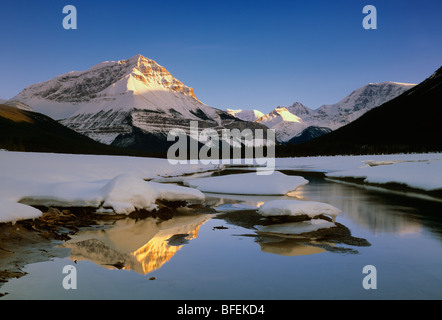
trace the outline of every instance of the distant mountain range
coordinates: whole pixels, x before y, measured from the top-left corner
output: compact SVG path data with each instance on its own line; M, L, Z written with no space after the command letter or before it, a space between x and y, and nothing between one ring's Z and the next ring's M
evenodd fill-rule
M442 66L424 81L393 99L386 102L378 107L373 108L352 122L332 132L306 142L291 146L280 147L277 152L278 156L294 156L335 155L393 153L426 152L442 151L442 128L441 124L442 92Z
M233 110L227 109L227 112L243 120L252 121L263 124L269 128L275 129L277 140L281 143L287 143L293 138L309 127L315 128L317 134L329 132L326 130L322 130L317 128L327 128L335 130L355 120L368 111L394 98L415 86L415 84L409 84L393 82L383 82L379 83L370 83L352 92L342 100L332 105L324 105L319 108L314 110L309 108L298 102L288 107L277 107L269 113L261 116L251 116L263 114L259 111L255 110Z
M410 148L414 150L439 148L434 134L437 130L430 130L427 123L438 129L436 105L440 104L440 69L426 81L418 85L393 82L370 83L354 91L337 103L313 110L298 102L288 107L278 107L266 114L256 110L222 110L210 107L196 98L193 90L175 78L163 67L152 60L137 54L128 60L102 62L84 71L72 71L44 82L30 85L2 106L2 136L0 140L0 148L20 149L20 145L27 145L26 150L42 151L69 152L69 145L88 153L89 147L95 148L96 153L125 154L124 150L131 152L163 156L173 142L167 141L167 135L171 129L182 129L189 134L189 125L192 120L198 121L199 128L213 128L219 132L223 129L274 129L279 143L279 155L309 155L356 152L364 153L394 150L405 152ZM36 147L31 149L31 136L46 138L46 142L34 140ZM13 121L15 117L32 121ZM423 109L424 113L416 111L416 105ZM79 139L79 146L72 141ZM68 136L71 142L63 142ZM373 119L373 114L380 116ZM395 111L378 111L386 109ZM419 119L414 119L419 113Z

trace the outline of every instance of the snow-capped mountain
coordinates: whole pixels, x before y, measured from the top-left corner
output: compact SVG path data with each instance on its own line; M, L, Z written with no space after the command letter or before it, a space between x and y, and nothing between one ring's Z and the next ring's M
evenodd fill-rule
M280 152L280 156L350 155L365 154L378 154L423 153L440 152L442 148L442 127L440 123L440 112L442 97L442 66L436 72L420 83L402 94L378 107L373 108L351 123L326 135L289 149L289 153ZM404 169L404 176L408 172Z
M283 107L277 107L271 112L257 119L256 122L260 123L270 128L275 130L276 138L280 142L289 140L292 137L304 129L308 126L301 118L294 114L290 112L287 108Z
M302 103L298 102L294 102L291 106L287 107L288 111L297 116L302 118L306 117L310 115L314 112L313 110L303 105Z
M283 107L277 107L271 112L265 115L264 115L256 120L257 122L265 124L268 127L273 127L277 125L282 122L286 122L303 123L303 120L299 117L290 112L287 108Z
M412 88L416 84L410 84L394 82L383 82L379 83L370 83L354 91L346 97L337 103L330 105L324 105L317 109L311 109L298 102L288 107L278 107L269 113L254 121L276 130L276 137L279 142L286 142L298 135L305 129L309 127L330 128L328 129L335 130L355 120L368 111L398 96L404 92Z
M251 110L233 109L226 109L226 112L231 115L242 120L247 121L254 121L264 115L263 113L257 110Z
M337 129L355 120L371 109L380 105L398 96L404 92L412 88L416 84L410 84L394 82L383 82L379 83L370 83L354 91L346 97L337 103L330 105L323 105L307 118L306 120L313 125L331 128L333 130Z
M165 104L187 115L190 110L199 107L213 109L204 105L195 97L193 90L174 78L166 69L155 62L140 55L137 55L127 60L102 62L85 71L73 71L56 77L48 81L30 85L9 101L19 101L30 106L36 111L47 115L57 120L85 113L97 113L101 111L119 110L126 111L134 109L159 110Z
M181 128L188 132L190 120L198 120L201 127L212 127L218 130L227 127L236 127L240 129L247 127L263 127L258 124L240 120L223 111L210 107L197 99L193 90L172 76L164 67L141 55L137 55L127 60L101 62L85 71L73 71L56 77L45 82L30 85L8 102L12 105L29 106L34 110L58 120L66 126L103 143L127 147L135 146L147 148L146 136L164 141L172 128Z

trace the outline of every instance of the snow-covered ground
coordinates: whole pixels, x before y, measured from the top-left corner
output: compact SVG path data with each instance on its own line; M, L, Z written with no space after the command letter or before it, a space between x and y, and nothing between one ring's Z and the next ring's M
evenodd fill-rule
M145 158L118 156L74 155L62 154L34 153L0 151L0 222L6 222L39 217L42 212L29 205L90 206L99 207L103 212L110 209L118 213L127 213L140 208L153 209L156 199L171 200L201 200L205 198L201 192L195 189L145 181L145 179L153 179L163 176L170 176L209 170L214 166L192 165L170 165L166 159Z
M411 188L427 191L442 190L442 153L429 153L427 154L405 154L383 155L345 156L311 157L287 158L277 159L276 164L276 170L283 170L283 169L325 173L326 177L333 178L362 178L365 182L377 184L396 183L402 184Z
M201 164L191 165L170 165L166 159L143 158L118 156L75 155L0 151L0 223L38 217L42 213L30 205L51 205L70 206L75 205L94 206L105 212L129 213L140 208L153 209L156 199L201 201L204 197L203 192L254 194L284 194L308 182L301 177L288 176L276 171L270 175L258 175L254 173L186 180L189 187L158 183L165 177L208 171L216 167ZM385 183L394 182L425 191L442 190L442 153L427 154L318 157L284 158L276 160L276 170L288 169L292 170L324 172L329 178L344 177L362 178L371 183Z

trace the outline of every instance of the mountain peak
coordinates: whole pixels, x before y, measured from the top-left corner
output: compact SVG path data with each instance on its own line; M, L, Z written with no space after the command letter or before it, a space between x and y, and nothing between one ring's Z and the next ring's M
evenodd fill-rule
M297 116L293 114L285 107L277 106L274 110L256 120L261 123L262 123L271 128L272 127L277 124L281 122L288 122L303 123L302 119Z
M174 92L179 92L192 98L198 100L195 95L193 88L186 86L180 81L173 77L171 73L164 67L160 65L154 60L147 58L140 54L138 54L127 60L123 60L123 62L129 64L133 68L131 75L146 86L156 90L163 89L170 90Z
M140 54L138 54L126 60L121 60L117 62L120 64L126 64L132 67L138 68L142 66L154 66L161 67L157 62L144 56Z
M252 110L232 109L226 109L226 112L231 115L239 119L246 121L254 121L264 115L263 113L259 111L254 109Z
M141 54L136 54L136 55L128 59L128 61L135 61L146 60L150 60Z
M303 105L302 103L298 102L294 102L291 106L287 107L288 111L289 111L293 114L300 117L308 115L312 113L312 110Z

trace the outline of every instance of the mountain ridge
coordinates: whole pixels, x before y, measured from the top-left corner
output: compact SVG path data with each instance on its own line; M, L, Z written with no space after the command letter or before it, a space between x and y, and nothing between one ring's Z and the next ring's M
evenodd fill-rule
M173 129L181 129L189 135L191 121L198 121L200 128L212 128L219 132L223 129L274 129L278 143L286 143L310 127L310 132L302 137L313 137L328 132L321 127L336 130L354 121L370 110L400 95L416 85L389 81L377 83L370 83L355 90L335 104L325 105L313 110L298 101L287 107L278 107L267 114L254 110L229 109L225 111L206 105L197 98L192 88L185 85L155 61L139 54L125 60L100 62L84 71L72 71L55 77L46 81L30 85L12 99L5 103L24 110L32 110L54 118L67 127L102 143L113 146L130 148L134 146L143 151L149 151L150 145L163 150L170 145L167 141L167 135Z
M437 152L442 151L442 126L440 126L440 106L442 99L442 66L425 80L394 98L368 111L364 115L344 126L327 134L303 143L293 146L284 146L277 150L278 156L292 156L341 155L372 154L386 153ZM425 119L415 116L416 105L425 109Z
M275 129L278 141L282 143L286 143L304 130L309 126L327 128L335 130L357 119L369 110L386 102L394 98L415 86L415 84L409 84L390 81L375 83L370 83L352 91L352 92L335 104L327 105L323 105L316 109L309 108L299 102L294 102L290 107L277 107L270 112L254 121L263 124L270 128Z
M238 119L221 110L206 105L195 96L194 90L172 76L165 68L154 61L141 55L137 55L126 60L102 62L84 71L72 71L41 83L30 85L8 102L23 108L29 106L33 110L50 116L58 120L64 125L99 142L120 147L131 147L131 141L144 141L143 145L136 142L137 147L149 152L149 142L159 147L164 141L164 149L168 146L167 135L171 129L181 129L189 133L190 121L198 121L201 127L211 127L218 131L224 128L267 128L259 124Z

